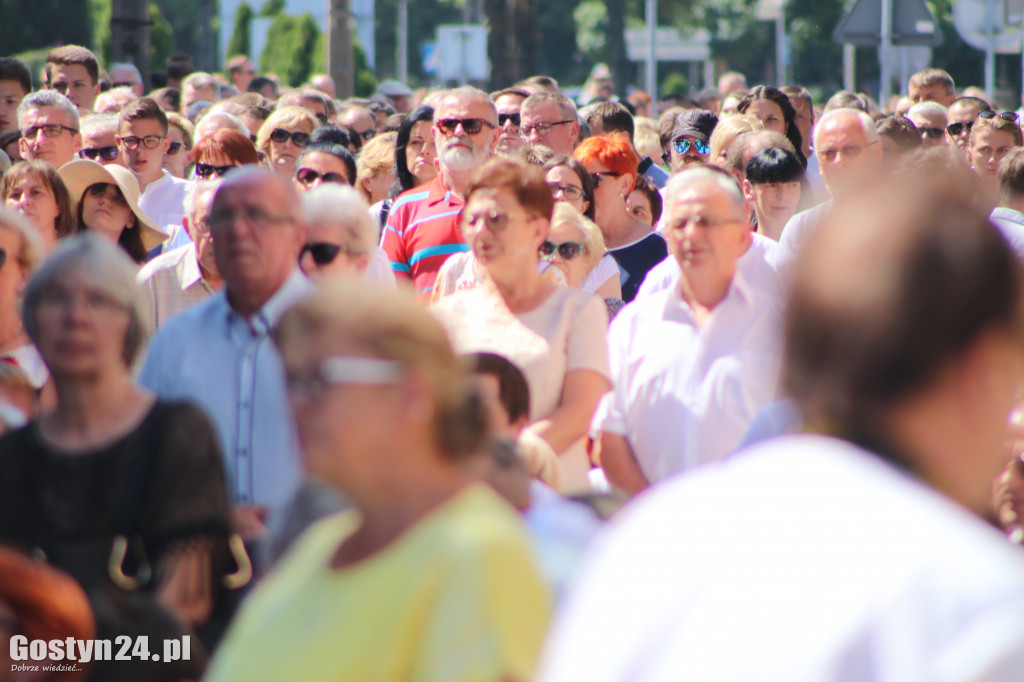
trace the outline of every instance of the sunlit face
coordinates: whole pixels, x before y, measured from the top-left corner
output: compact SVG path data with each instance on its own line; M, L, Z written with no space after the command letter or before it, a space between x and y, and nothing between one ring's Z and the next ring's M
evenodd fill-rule
M560 269L568 286L579 288L588 274L587 261L587 255L583 250L574 258L566 261L558 251L557 247L565 243L570 242L583 245L584 241L584 235L578 228L565 222L552 224L548 236L548 241L555 245L556 250L549 259L553 266Z
M303 272L315 281L323 278L341 276L358 276L364 272L368 263L368 255L362 253L351 232L335 221L319 221L310 224L307 245L313 247L304 249L299 262ZM331 256L333 250L333 257L327 262L323 262L327 256ZM329 247L337 247L336 251Z
M55 196L49 186L33 174L27 174L18 181L11 188L5 201L6 205L26 217L49 244L56 240L55 223L60 213Z
M634 189L627 198L626 203L627 210L635 217L649 225L654 226L654 221L653 212L649 198L646 193L638 189Z
M328 174L340 175L344 180L344 184L352 185L352 178L349 178L349 172L345 163L335 155L325 152L309 152L302 157L301 164L297 164L297 175L304 175L301 170L308 169L316 172L319 177L305 184L296 178L294 182L296 189L301 193L305 192L320 186L326 181L322 177Z
M529 215L510 190L504 188L496 190L481 190L473 193L463 212L461 226L463 236L471 248L476 260L487 269L500 268L512 271L537 267L539 248L546 232L546 224L541 225L542 229L538 230L538 221L542 220Z
M496 124L496 117L488 103L475 97L450 96L442 100L435 113L433 131L438 157L443 165L452 171L463 172L471 171L481 165L493 152L500 132ZM471 134L460 124L451 133L446 133L438 126L438 122L447 119L482 119L495 127L484 124L475 134Z
M119 149L125 163L138 177L146 182L150 182L163 176L163 159L171 144L160 122L154 119L139 119L137 120L126 120L121 123L119 129ZM147 145L145 140L157 138L155 145L151 150ZM138 142L132 149L128 141L134 142L136 137Z
M583 195L583 186L576 172L566 166L557 166L547 172L545 179L552 191L556 201L561 201L571 204L580 214L585 214L590 205ZM568 189L557 189L557 187L566 188Z
M883 148L877 137L869 137L855 113L848 115L838 115L819 123L816 135L815 153L818 157L821 173L832 196L844 193L850 188L858 186L860 182L872 176L879 168L883 153Z
M18 257L23 247L23 241L21 236L16 230L0 225L0 251L5 252L5 259L3 264L0 268L0 314L11 313L18 315L20 295L23 291L28 278L28 272L18 263Z
M429 182L437 175L434 161L437 155L437 150L431 129L433 124L429 121L419 121L412 126L408 143L405 150L407 167L415 179L417 185Z
M973 132L970 147L971 166L975 173L980 177L994 182L997 174L999 163L1015 146L1014 136L1008 131L991 129L986 127L980 127Z
M88 188L82 196L82 219L86 228L99 234L116 243L124 229L134 228L136 223L135 216L121 191L116 185L105 183L99 183Z
M93 128L95 129L88 129L82 133L83 150L95 150L106 149L112 147L117 149L117 156L112 160L108 160L101 155L97 154L93 160L105 165L115 164L125 166L124 160L124 156L118 147L116 131L105 129Z
M57 107L44 107L37 109L29 109L21 114L18 125L23 132L35 128L40 128L30 140L23 135L19 141L19 150L22 157L27 160L38 160L47 161L57 169L75 158L75 154L82 148L82 138L65 111ZM48 125L60 125L65 127L57 134L51 137L40 127Z
M275 172L288 177L294 175L297 160L303 148L296 144L290 135L284 142L276 142L270 138L268 145L270 166ZM296 124L288 126L279 125L274 127L286 130L290 133L299 132L309 135L312 131L311 125L304 120Z
M809 147L812 139L812 131L814 120L813 109L807 101L801 98L791 98L791 102L796 112L796 117L795 121L805 147Z
M969 160L970 152L969 146L970 128L977 119L980 112L980 107L968 101L953 104L947 111L947 127L956 124L961 124L959 133L954 135L947 130L946 139L948 145L959 152L964 160Z
M513 117L520 114L521 105L525 98L514 94L509 94L499 97L494 103L501 123L501 117L505 115L506 119L501 128L501 133L498 140L497 151L501 153L513 152L523 145L524 141L521 135L520 126L515 124Z
M947 107L955 98L955 94L948 91L941 85L917 85L910 83L908 90L909 99L914 103L926 101L933 101Z
M770 100L764 99L760 99L751 101L746 113L754 116L760 120L766 129L785 135L787 127L781 107L776 103Z
M51 74L50 88L64 94L81 112L93 111L95 101L100 92L100 86L92 80L85 66L78 64L70 64L62 65L50 64Z
M708 160L708 154L704 154L699 151L697 145L699 141L695 136L689 135L679 135L670 145L670 165L673 170L678 170L689 165L704 163ZM681 154L677 151L676 144L677 141L686 141L686 151Z
M712 181L696 181L685 187L669 194L665 217L669 249L679 263L684 276L692 283L699 281L721 285L729 282L735 272L736 262L746 251L750 243L750 226L744 215L743 206Z
M571 155L576 141L579 136L579 124L574 115L564 114L554 102L545 101L521 108L521 124L529 142L542 145L551 149L557 154ZM544 132L536 126L550 127Z
M772 233L765 229L760 230L771 238L777 241L781 233L781 229L796 212L801 196L801 186L799 182L787 182L783 183L748 183L749 188L748 197L753 204L758 220L759 226L774 228L778 233Z
M17 108L26 94L18 81L10 80L0 80L0 134L14 130L18 128Z
M915 112L909 116L910 120L918 129L921 133L923 145L925 147L937 147L946 145L946 134L945 130L947 123L946 116L937 112L927 113Z
M625 197L631 189L632 183L632 176L624 176L608 175L609 169L597 160L585 164L586 170L592 174L599 175L600 181L594 189L595 209L595 222L600 226L613 224L619 213L625 210Z
M210 232L209 218L212 202L215 192L211 190L207 190L200 193L195 199L195 211L191 216L187 216L187 228L194 245L197 258L205 274L209 277L219 277L213 249L213 241Z

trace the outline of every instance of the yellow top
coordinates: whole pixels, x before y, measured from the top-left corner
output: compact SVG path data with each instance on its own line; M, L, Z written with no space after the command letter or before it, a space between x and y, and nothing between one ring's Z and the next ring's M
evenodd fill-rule
M339 544L359 526L359 514L350 511L331 516L314 525L243 605L204 679L208 682L228 681L379 682L490 682L531 679L545 633L551 599L534 563L527 537L514 510L488 488L477 483L438 508L377 554L337 571L328 565Z

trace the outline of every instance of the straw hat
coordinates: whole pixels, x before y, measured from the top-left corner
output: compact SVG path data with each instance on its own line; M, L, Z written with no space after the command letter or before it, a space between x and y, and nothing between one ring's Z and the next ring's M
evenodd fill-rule
M117 185L137 219L137 226L141 229L142 242L147 252L152 250L168 239L168 235L158 227L150 217L139 208L140 192L138 182L133 173L125 167L114 164L105 166L93 160L81 159L64 164L58 171L65 183L75 207L72 209L77 212L77 205L89 186L101 183Z

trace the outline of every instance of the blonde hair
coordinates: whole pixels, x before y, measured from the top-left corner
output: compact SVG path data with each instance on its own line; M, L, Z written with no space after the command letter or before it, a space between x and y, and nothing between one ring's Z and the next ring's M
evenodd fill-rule
M576 228L582 234L583 254L587 274L594 269L606 252L606 248L602 233L595 223L580 213L570 204L566 202L556 202L550 225L553 229L557 225L565 224Z
M710 137L709 144L710 150L708 160L713 164L723 151L727 150L732 143L740 134L764 129L762 122L752 115L735 113L723 116L719 121Z
M369 203L372 199L369 192L363 186L364 181L394 172L395 152L398 132L388 132L377 135L362 147L357 162L357 172L355 186Z
M649 157L657 163L661 160L661 155L663 150L658 130L658 124L654 120L643 117L637 117L635 120L634 142L637 150L641 155Z
M43 245L42 238L35 228L21 215L5 206L0 205L0 228L10 230L18 234L21 238L21 245L19 251L16 255L16 260L25 272L30 273L34 271L40 263L43 256Z
M186 149L190 151L194 145L195 133L195 127L188 119L174 112L168 112L167 117L168 125L176 128L182 133L184 140Z
M260 128L256 143L257 150L269 155L270 136L275 128L288 128L306 124L309 128L310 133L320 125L318 119L306 109L296 106L285 106L274 111Z

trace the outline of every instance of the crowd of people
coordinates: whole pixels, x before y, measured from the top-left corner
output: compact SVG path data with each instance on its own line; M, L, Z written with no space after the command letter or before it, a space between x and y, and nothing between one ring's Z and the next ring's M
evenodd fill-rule
M338 99L326 75L291 90L238 56L223 75L203 73L176 59L168 86L150 92L130 63L103 69L91 50L71 44L50 50L37 88L25 63L0 59L0 550L0 680L432 680L451 682L722 680L926 680L1014 682L1024 679L1024 145L1019 115L957 88L947 72L930 67L912 76L905 96L879 106L865 95L842 91L821 104L802 86L753 86L732 71L692 101L615 96L607 67L597 66L577 102L550 77L537 76L489 94L473 86L417 91L387 80L370 99ZM192 641L184 660L79 661L72 670L28 674L18 641L121 638Z

